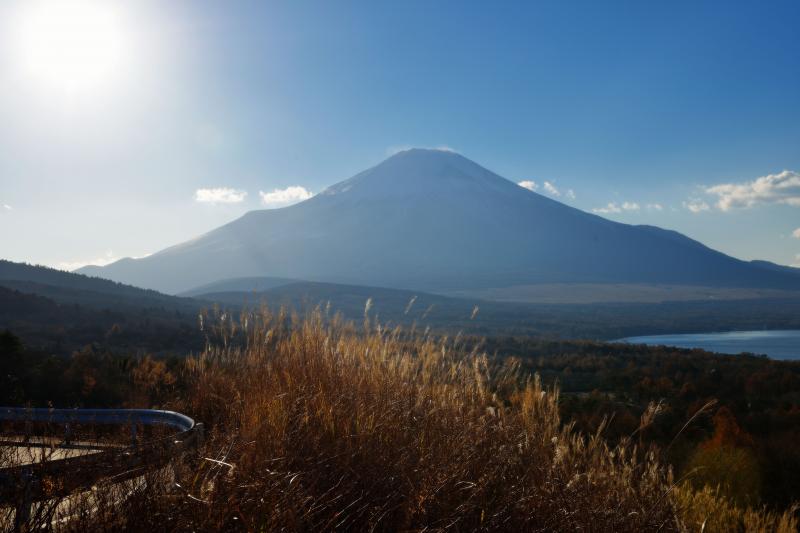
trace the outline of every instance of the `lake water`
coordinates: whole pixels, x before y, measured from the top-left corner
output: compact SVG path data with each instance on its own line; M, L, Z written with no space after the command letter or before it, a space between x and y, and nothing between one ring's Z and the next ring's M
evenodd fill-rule
M757 354L765 354L773 359L792 360L800 360L800 330L774 330L770 331L742 331L689 334L676 334L632 337L621 339L617 342L625 342L635 344L660 345L673 346L683 348L698 348L714 352L729 354L739 354L743 352L749 352Z

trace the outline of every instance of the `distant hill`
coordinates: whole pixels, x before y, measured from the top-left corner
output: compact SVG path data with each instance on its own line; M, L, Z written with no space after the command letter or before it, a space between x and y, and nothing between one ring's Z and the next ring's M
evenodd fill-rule
M797 275L800 275L800 268L792 267L783 265L779 265L768 261L758 260L753 260L750 264L769 270Z
M206 302L189 298L181 298L110 281L38 266L0 260L0 330L9 329L23 339L27 345L59 354L65 354L91 343L111 350L136 353L144 351L155 353L168 352L182 355L203 348L204 338L198 327L197 316L201 309L210 305Z
M454 334L458 332L479 335L516 335L566 339L614 339L642 334L715 331L737 329L800 329L800 298L753 298L746 300L679 301L658 303L541 304L485 301L473 298L455 298L408 290L315 282L296 282L261 291L234 291L200 294L201 299L226 307L258 309L263 303L274 309L283 307L303 313L318 306L333 313L341 313L345 319L360 321L365 317L366 303L370 301L368 316L390 325L430 327L441 333Z
M100 278L62 271L42 266L0 260L0 286L26 293L40 295L62 304L77 304L97 309L144 308L157 308L195 313L204 303L187 298L181 298Z
M460 298L474 298L502 302L513 302L567 304L616 303L646 303L718 301L723 300L779 299L795 299L800 301L800 291L765 288L727 287L715 287L687 285L631 284L598 284L563 283L559 284L535 284L483 289L471 289L451 291L443 291L444 295Z
M204 338L197 325L196 315L156 309L126 307L102 310L83 305L60 303L39 295L26 293L0 286L0 331L8 330L20 337L27 346L59 355L66 355L89 344L113 351L129 354L146 353L168 353L184 355L190 351L203 349Z
M437 307L447 309L447 319L459 321L469 317L475 305L467 300L456 299L432 294L396 289L315 282L294 282L259 291L226 291L207 293L197 295L204 300L230 306L254 308L265 302L272 307L284 307L301 312L305 312L318 306L324 307L330 302L331 312L341 312L347 319L360 319L364 317L367 300L371 300L369 315L382 319L407 322L428 318L432 310Z
M502 287L540 283L628 283L800 289L800 274L794 269L781 269L734 259L676 232L650 226L635 226L618 223L571 207L528 190L453 152L413 149L395 155L380 164L331 187L308 200L286 208L255 211L208 233L140 259L125 259L104 267L85 267L81 272L174 294L223 279L261 276L431 291Z
M191 297L209 293L248 291L254 291L259 292L283 285L297 282L297 280L285 278L263 277L248 277L242 278L226 279L199 286L179 294L182 296Z

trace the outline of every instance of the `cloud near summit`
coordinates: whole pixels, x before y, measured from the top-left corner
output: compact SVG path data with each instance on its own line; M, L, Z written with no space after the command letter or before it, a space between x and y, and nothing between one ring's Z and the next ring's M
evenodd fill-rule
M297 203L310 198L314 195L304 187L299 186L290 186L284 189L275 189L270 192L258 191L263 205L270 207L283 207Z
M217 188L205 188L197 189L195 193L195 201L200 203L219 204L229 204L240 203L244 201L248 193L246 191L225 187Z
M548 194L555 197L560 197L562 194L560 190L555 186L553 182L547 181L542 182L542 189ZM523 180L516 183L521 187L535 192L539 190L539 185L537 182L530 180ZM573 189L567 189L564 195L569 199L574 200L576 196Z
M560 192L554 184L548 181L543 182L543 187L546 192L553 196L560 196L561 194Z
M592 212L599 214L616 214L624 212L635 212L640 210L641 206L636 202L625 201L620 204L613 202L608 203L606 206L592 209Z

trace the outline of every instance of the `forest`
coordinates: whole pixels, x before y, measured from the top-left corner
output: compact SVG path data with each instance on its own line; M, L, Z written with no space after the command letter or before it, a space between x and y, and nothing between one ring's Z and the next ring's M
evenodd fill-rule
M588 342L553 342L522 338L488 338L479 342L484 349L498 357L515 357L527 372L538 373L546 383L558 383L562 392L561 409L564 417L575 421L577 426L587 433L595 431L604 419L609 421L603 433L609 438L616 439L633 434L638 427L641 414L652 401L659 406L652 425L636 435L643 441L655 443L667 451L668 460L681 476L696 468L703 474L692 476L698 484L717 483L739 501L784 506L800 499L800 451L795 444L800 441L800 362L778 361L755 355L720 355L697 350Z

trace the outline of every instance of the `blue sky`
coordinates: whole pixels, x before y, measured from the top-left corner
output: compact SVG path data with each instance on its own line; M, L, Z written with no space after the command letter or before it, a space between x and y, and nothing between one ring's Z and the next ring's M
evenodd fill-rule
M788 2L521 2L517 3L427 2L115 2L99 7L91 0L75 0L80 20L65 15L33 14L29 2L10 0L0 8L0 257L64 267L148 254L216 227L251 209L279 206L353 175L406 146L450 147L510 180L536 182L539 192L619 221L673 228L736 257L800 265L800 114L800 3ZM43 29L63 26L68 50L72 32L108 40L114 54L67 57L78 62L74 70L53 66L53 44Z

